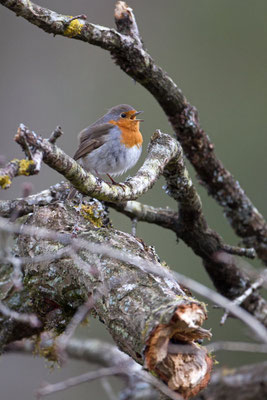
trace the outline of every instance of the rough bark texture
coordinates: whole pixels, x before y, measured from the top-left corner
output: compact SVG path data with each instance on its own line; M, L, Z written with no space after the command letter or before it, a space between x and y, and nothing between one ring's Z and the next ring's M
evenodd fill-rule
M188 174L183 157L183 151L179 143L166 134L157 131L152 138L144 165L140 168L136 175L120 185L109 184L87 172L59 148L51 143L51 139L44 139L21 124L15 139L22 147L31 146L39 155L41 151L44 162L59 172L72 182L82 193L93 196L101 200L107 200L115 202L136 198L149 189L162 173L167 181L166 192L176 200L179 206L179 212L176 216L172 213L160 210L157 211L157 216L155 220L155 210L146 207L141 210L141 214L149 216L148 221L157 223L172 230L203 260L205 267L218 291L230 299L234 299L240 296L251 284L249 279L236 264L236 259L229 254L246 254L255 253L254 249L247 249L233 248L224 244L222 238L214 230L210 229L204 216L200 198ZM267 302L255 291L249 297L243 305L251 314L255 315L263 324L267 326ZM30 211L30 204L42 204L41 196L36 195L31 199L0 203L0 212L7 216L6 208L8 203L11 211L17 205L16 215L21 214L23 205ZM53 199L61 197L54 195L54 188L50 193L42 194L49 204ZM136 217L140 216L140 207L131 208ZM61 193L61 186L56 187Z
M137 198L150 189L154 184L173 157L179 152L178 157L182 157L182 152L178 146L178 142L170 136L159 131L152 136L148 151L148 155L143 165L134 177L129 179L124 183L119 185L107 183L89 172L87 172L76 162L59 148L48 140L41 137L21 124L15 137L15 141L22 145L25 141L32 146L43 152L43 161L52 168L65 176L73 185L77 189L83 194L98 198L100 200L104 200L118 202Z
M181 91L165 71L158 66L143 46L132 9L123 2L119 1L115 9L115 20L118 31L89 23L82 18L63 15L39 6L28 0L0 0L1 4L47 32L81 40L100 47L110 52L114 60L122 70L145 87L155 98L159 103L169 119L186 155L196 170L200 180L206 187L209 192L223 208L225 214L234 230L242 239L246 246L255 248L259 257L266 263L267 259L267 225L263 217L248 198L240 185L217 157L209 137L200 126L196 108L191 106Z
M98 221L92 218L92 210L88 209L87 219L78 214L73 207L60 203L47 207L41 207L25 220L25 224L37 227L35 236L19 236L17 240L18 255L22 257L50 254L49 259L36 263L27 262L24 266L24 286L23 293L27 292L28 306L27 311L36 313L43 323L42 329L54 329L62 331L78 306L85 302L89 294L95 294L94 310L99 318L105 325L120 348L141 364L146 364L149 370L154 372L173 389L181 393L187 398L196 393L208 383L212 361L204 349L195 344L195 340L210 336L209 332L200 327L206 317L205 308L203 304L187 296L178 283L145 272L134 266L107 256L92 253L87 250L79 250L79 261L67 255L59 259L51 260L51 253L55 253L64 246L57 241L38 238L38 227L42 227L45 221L46 227L65 235L67 244L78 219L79 225L78 237L93 243L106 243L112 248L118 249L129 254L138 255L145 261L159 262L157 255L139 239L105 226L106 215L100 213ZM18 339L23 335L17 331L17 324L6 321L2 326L2 344ZM167 345L171 339L192 346L192 352L169 354ZM10 290L5 299L10 308L17 295Z
M231 399L240 400L266 400L267 396L267 362L263 363L249 365L238 368L223 368L215 372L213 375L210 383L206 390L194 398L194 400L233 400Z

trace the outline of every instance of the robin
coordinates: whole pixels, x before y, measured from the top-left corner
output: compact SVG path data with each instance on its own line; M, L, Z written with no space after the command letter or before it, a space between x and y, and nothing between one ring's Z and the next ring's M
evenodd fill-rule
M144 121L136 118L143 111L137 111L131 106L126 104L122 104L112 108L103 116L95 122L80 132L78 136L79 144L78 148L73 158L86 170L97 176L107 174L111 181L116 184L112 177L122 174L134 166L137 162L141 154L142 150L143 137L139 129L140 121ZM73 188L70 192L68 198L72 199L77 191Z

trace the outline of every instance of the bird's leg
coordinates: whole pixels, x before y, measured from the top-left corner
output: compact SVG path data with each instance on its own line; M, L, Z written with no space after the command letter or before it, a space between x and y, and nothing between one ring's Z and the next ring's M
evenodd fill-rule
M124 187L122 184L118 183L107 173L106 175L108 176L112 183L113 184L118 185L116 186Z
M118 184L108 173L106 174L113 184Z

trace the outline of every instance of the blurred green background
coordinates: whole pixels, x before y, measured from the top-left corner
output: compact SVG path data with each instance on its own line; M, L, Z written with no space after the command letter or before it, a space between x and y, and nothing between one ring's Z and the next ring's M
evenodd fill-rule
M265 180L267 115L267 26L266 22L267 0L223 0L193 0L143 1L133 0L128 4L133 7L145 45L156 62L166 70L182 90L188 99L199 111L201 124L215 144L217 155L238 180L256 206L263 214L266 210L266 184ZM78 132L104 114L109 107L125 102L144 111L144 122L142 126L145 141L142 159L132 173L142 164L150 137L157 128L172 134L171 127L159 106L149 93L115 66L108 52L96 47L77 41L48 35L0 5L0 47L1 51L0 82L1 153L7 160L22 156L19 146L14 143L13 138L19 123L24 123L39 134L47 136L59 125L63 128L64 135L57 144L71 156L76 149ZM3 400L17 398L21 400L33 398L33 392L43 380L54 381L87 371L88 365L70 361L67 366L50 374L45 366L45 361L22 356L11 355L0 358L0 381ZM174 269L213 287L199 259L181 242L177 244L174 234L155 226L139 222L136 233L148 244L155 246L158 255ZM86 14L89 22L114 27L113 17L114 1L102 0L56 0L39 0L40 5L68 15ZM224 327L218 326L223 311L213 309L209 303L209 319L204 326L212 328L213 340L254 340L247 328L238 321L229 319ZM209 225L220 233L226 242L235 245L239 242L224 218L222 211L198 184L193 169L189 168L201 195L204 209ZM78 398L107 398L100 382L85 385L49 397L53 400ZM221 366L235 366L263 360L263 355L248 353L220 352L215 355ZM162 189L164 181L160 180L154 188L141 198L142 202L158 206L177 207L173 200L167 197ZM34 193L62 180L61 176L44 165L39 175L28 179L34 186ZM86 337L97 337L112 341L102 325L92 319L90 326L79 331L79 335ZM10 190L0 193L1 199L21 196L21 183L27 179L23 177L15 180ZM127 218L112 211L111 215L115 228L130 232L131 224Z

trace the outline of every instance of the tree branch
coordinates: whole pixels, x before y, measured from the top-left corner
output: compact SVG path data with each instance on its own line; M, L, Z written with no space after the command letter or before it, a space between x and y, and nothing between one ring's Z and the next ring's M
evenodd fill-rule
M214 231L210 229L203 214L201 200L190 178L184 162L182 149L179 143L169 136L158 131L152 137L148 155L143 165L134 177L127 180L124 184L114 185L105 182L87 172L61 150L47 140L42 138L21 124L15 139L19 144L25 145L25 141L31 146L42 152L44 162L65 176L81 193L103 200L113 201L117 204L128 199L133 199L139 196L150 188L162 172L166 180L166 192L178 202L179 208L179 214L170 223L170 212L166 221L166 212L160 212L155 220L155 212L148 215L163 226L170 228L199 256L203 259L205 267L218 291L226 297L232 299L241 296L244 290L250 287L250 282L247 276L237 267L235 259L229 253L237 252L236 248L224 244L222 238ZM267 304L256 291L249 297L244 306L251 314L256 315L261 322L267 326L266 310ZM239 252L249 255L253 254L253 250L239 249Z
M200 127L196 109L190 105L181 91L168 75L154 61L141 44L142 42L132 10L123 2L118 2L115 11L115 20L118 31L96 25L91 24L80 18L76 19L72 17L59 14L26 0L0 0L0 4L8 8L37 26L49 33L57 34L81 40L100 47L109 51L117 64L129 75L145 87L157 100L167 115L181 144L187 156L195 168L201 181L207 188L209 192L223 208L224 212L235 231L243 240L246 246L255 248L258 255L263 261L267 262L267 247L266 243L267 227L263 217L253 205L238 183L215 155L214 146L207 135Z
M51 144L48 140L44 139L21 124L15 139L20 145L22 139L26 138L27 142L43 152L43 161L52 168L59 172L72 183L75 188L79 190L82 194L87 195L103 200L117 202L134 199L145 193L148 189L152 187L164 169L167 168L169 162L179 151L177 142L168 135L157 131L153 136L148 151L148 155L143 165L134 177L129 179L123 184L117 185L107 183L87 172L75 161L56 146Z
M220 369L213 374L211 382L207 389L193 399L196 400L233 400L231 399L240 400L265 400L267 395L267 362L263 363L253 364L236 368L224 368Z
M267 393L267 363L253 364L237 368L222 368L215 370L208 387L202 392L193 399L195 400L232 400L234 398L238 400L256 400L265 400ZM66 349L67 353L70 358L81 360L107 367L119 365L128 360L128 368L132 377L131 382L127 382L127 387L123 392L127 395L126 400L137 400L141 398L144 400L159 400L158 394L149 386L140 385L141 376L136 374L137 371L142 372L141 367L127 356L126 354L121 352L113 345L94 339L84 341L77 339L71 339ZM9 353L20 352L31 354L34 350L34 344L29 341L11 343L4 350ZM249 347L253 352L258 346L265 347L267 345L256 345L251 343L247 343L239 350L244 351ZM40 345L50 348L52 344L50 340L46 340ZM229 349L229 346L224 346L224 342L218 344L219 349ZM239 349L234 342L229 350ZM242 383L240 386L240 379Z
M94 301L94 310L110 332L119 347L139 363L147 365L149 371L153 371L172 389L186 396L193 395L206 385L209 378L211 361L204 349L195 345L195 340L211 336L201 325L206 317L204 305L188 297L173 278L164 276L166 267L162 267L158 262L154 251L132 236L112 229L108 226L100 228L77 214L75 208L61 203L46 207L41 207L28 217L24 227L30 236L23 236L23 228L19 230L20 234L17 241L17 255L23 259L30 253L32 261L28 259L24 266L24 286L20 294L21 300L27 295L29 311L35 312L42 323L42 329L53 329L58 332L64 330L77 307L86 301L89 293ZM0 336L2 345L14 340L22 334L17 324L9 322L1 326ZM171 338L192 346L192 354L168 354L168 343ZM57 257L58 250L71 245L78 258L72 258L68 253L62 254L62 258ZM163 277L148 273L144 269L150 263L155 264L157 273L162 269ZM14 293L10 291L4 300L8 306L13 302ZM48 235L48 231L40 229L45 219L47 227L55 230ZM73 237L72 233L79 218L79 230L76 234L77 238ZM137 258L140 265L137 269L132 264ZM109 243L105 250L98 251L104 243ZM24 300L19 311L23 312ZM51 261L52 254L57 256ZM2 229L9 229L5 224Z

